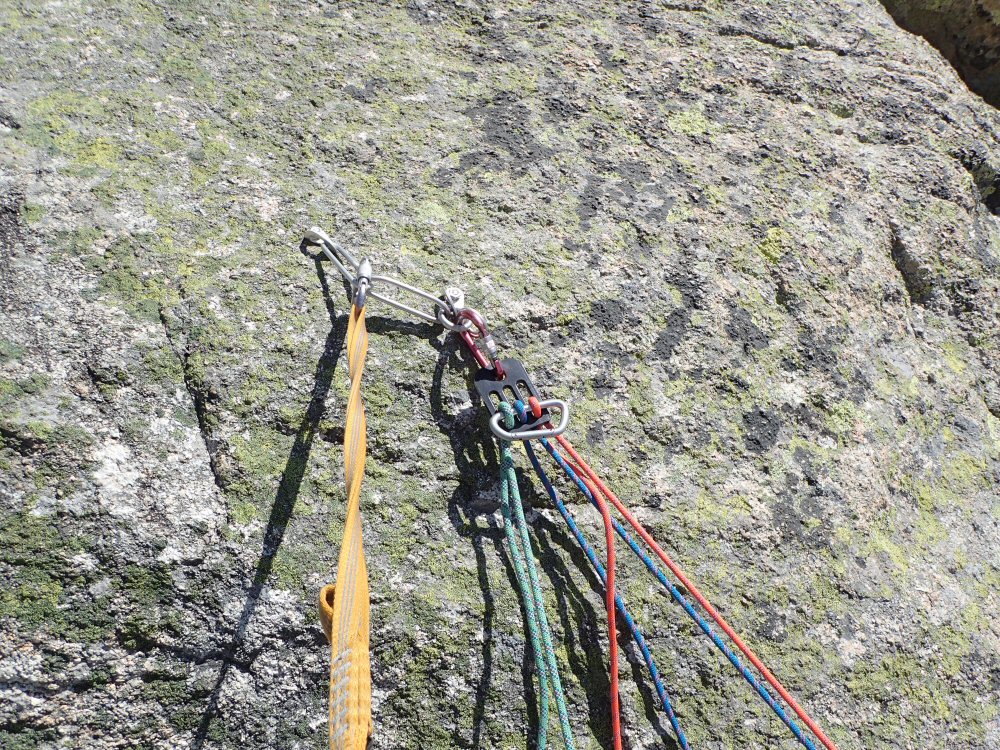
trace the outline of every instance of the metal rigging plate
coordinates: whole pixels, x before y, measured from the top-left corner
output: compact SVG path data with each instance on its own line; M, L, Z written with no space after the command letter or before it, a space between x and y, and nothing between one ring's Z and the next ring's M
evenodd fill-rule
M543 400L520 361L515 359L502 359L501 364L505 372L505 377L497 380L495 370L488 368L482 368L474 375L475 387L491 416L499 412L499 401L506 401L516 411L514 404L518 399L527 406L529 397L534 397L540 401ZM540 417L532 419L529 423L516 425L510 432L514 434L525 431L537 429L551 420L551 415L547 409L543 409Z

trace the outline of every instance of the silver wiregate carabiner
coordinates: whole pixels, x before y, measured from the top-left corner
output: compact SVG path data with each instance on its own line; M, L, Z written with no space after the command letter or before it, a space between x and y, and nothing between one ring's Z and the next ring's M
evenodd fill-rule
M315 225L304 234L305 241L318 246L335 266L352 289L352 297L364 300L370 297L408 313L428 323L441 325L449 330L460 332L472 330L473 322L457 319L457 312L464 304L464 296L461 291L451 287L440 297L393 277L373 274L371 262L366 258L360 262L343 247L320 228ZM431 305L432 313L421 310L376 290L383 285L391 286L421 298ZM367 282L365 292L359 291L363 281ZM450 315L455 321L449 320Z

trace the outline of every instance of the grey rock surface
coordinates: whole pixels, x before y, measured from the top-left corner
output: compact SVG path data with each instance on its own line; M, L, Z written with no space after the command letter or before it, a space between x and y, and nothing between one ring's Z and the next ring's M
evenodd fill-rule
M0 745L4 748L320 748L325 745L326 651L313 600L334 571L343 518L342 453L346 297L336 274L298 249L303 230L316 222L388 272L434 290L455 282L487 317L504 352L522 359L545 394L573 399L572 437L842 748L1000 748L1000 301L1000 120L925 41L900 30L875 0L505 4L455 3L82 3L0 3ZM536 717L520 612L498 522L496 451L470 390L469 362L453 338L384 307L372 307L366 389L370 453L363 502L373 601L374 748L525 748ZM620 564L621 590L647 634L694 748L794 748L794 740L633 559ZM524 476L579 748L609 746L601 590L538 486ZM621 663L625 731L631 748L674 747L633 651ZM583 528L599 540L600 518L565 488Z

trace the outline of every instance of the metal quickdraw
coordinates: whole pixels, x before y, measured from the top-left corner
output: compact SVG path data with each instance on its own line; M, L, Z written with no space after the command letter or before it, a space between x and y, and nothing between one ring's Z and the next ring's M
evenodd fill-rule
M475 388L490 415L489 426L500 442L501 463L500 504L508 547L526 613L526 628L534 655L539 701L538 749L546 748L550 699L555 699L563 742L571 750L574 742L544 606L539 577L522 506L511 451L512 442L520 442L549 497L593 567L604 588L608 623L610 702L613 747L622 748L618 688L617 613L621 615L646 664L664 711L683 750L689 746L647 643L615 587L615 535L621 539L807 750L816 750L815 744L784 707L788 707L827 750L839 750L644 528L628 508L579 455L564 434L571 414L567 401L542 398L521 362L502 358L481 314L466 306L461 290L449 287L440 298L391 277L373 275L368 260L358 261L317 227L306 234L306 241L319 245L351 286L353 304L347 342L352 382L345 436L345 476L348 486L348 518L338 571L338 587L326 586L321 595L321 618L331 645L330 747L340 750L359 750L371 732L370 669L368 658L368 592L360 530L359 492L364 462L364 412L360 397L360 384L367 341L364 319L365 300L374 298L458 334L480 369L474 375ZM605 530L606 564L602 564L546 474L531 444L534 439L601 514ZM429 301L432 312L421 311L376 290L386 284ZM726 636L724 640L681 591L681 586ZM674 575L680 587L669 580L654 557ZM338 606L345 579L349 590ZM772 696L765 683L776 691L784 705ZM750 662L756 673L743 663L736 650ZM631 531L610 512L613 507ZM559 412L558 425L552 425L554 410ZM347 641L339 640L346 627Z

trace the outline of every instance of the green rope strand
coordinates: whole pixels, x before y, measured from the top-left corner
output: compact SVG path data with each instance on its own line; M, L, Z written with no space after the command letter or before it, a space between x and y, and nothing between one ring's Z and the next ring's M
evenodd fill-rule
M537 750L545 750L547 743L547 731L549 716L549 697L548 674L545 661L539 623L535 605L535 600L525 568L526 564L518 532L514 527L511 508L511 494L519 506L520 500L515 476L512 480L513 464L509 449L509 443L501 443L501 510L504 521L505 535L525 610L528 630L535 662L535 670L539 684L538 694L540 703L538 735L536 744Z
M545 611L542 591L520 495L509 442L501 440L501 509L504 516L505 529L512 556L515 560L515 568L528 616L533 648L535 652L544 712L540 719L538 749L544 750L548 715L547 693L550 688L554 694L564 744L567 750L576 750L570 724L550 629ZM499 405L503 413L507 429L513 428L515 424L513 411L507 403L503 402ZM540 630L541 643L537 642ZM532 623L532 611L536 622Z

